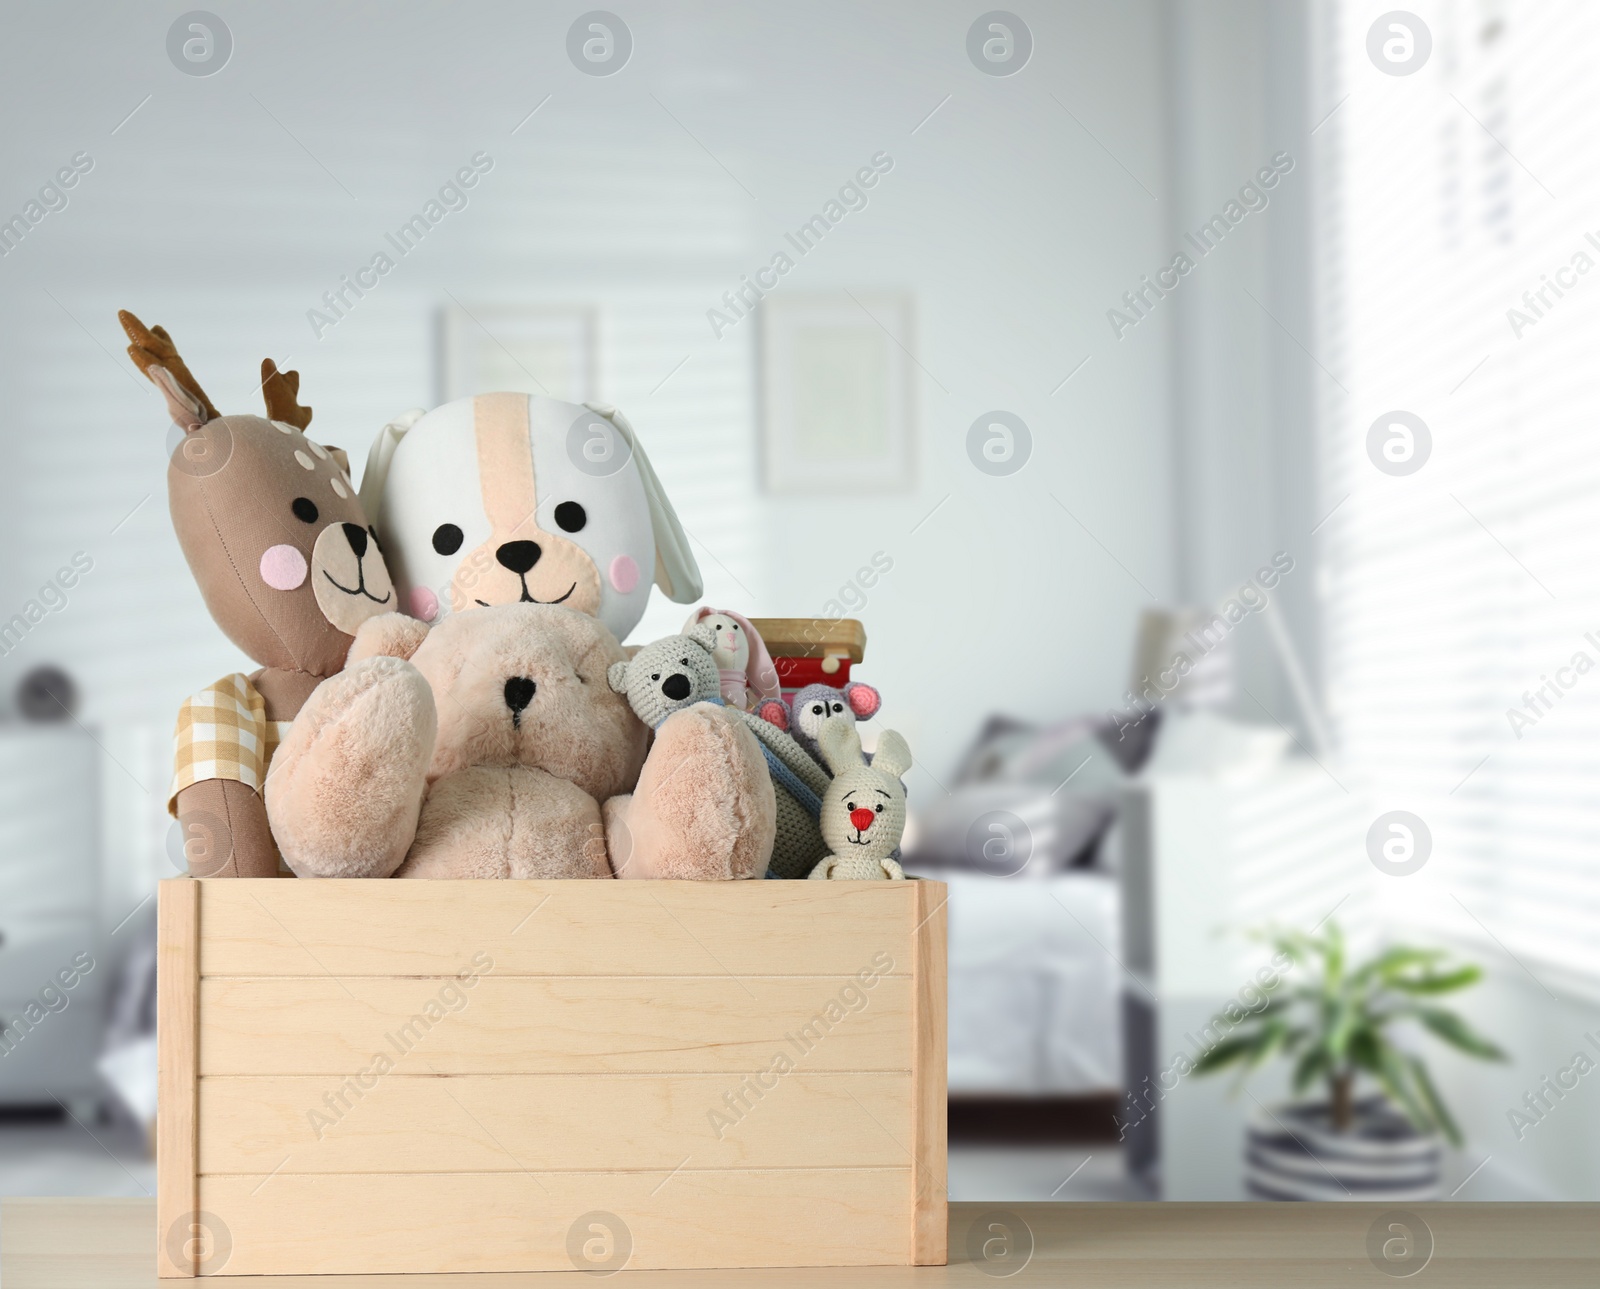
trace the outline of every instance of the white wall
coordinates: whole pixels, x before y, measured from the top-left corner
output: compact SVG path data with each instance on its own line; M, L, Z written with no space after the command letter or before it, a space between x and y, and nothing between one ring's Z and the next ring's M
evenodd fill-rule
M1126 344L1113 341L1103 312L1162 259L1162 104L1154 4L1092 5L1031 13L1037 49L1023 74L1003 80L977 74L963 51L970 6L816 4L793 10L677 3L631 13L636 51L624 72L604 80L578 75L563 52L567 10L510 5L220 8L237 41L231 65L210 79L181 77L163 56L167 11L109 4L29 13L35 39L0 47L0 104L8 121L0 207L16 207L76 150L96 159L67 209L51 216L0 264L0 378L6 391L0 603L7 617L54 566L81 547L96 563L68 605L0 663L0 691L34 661L59 660L81 679L89 721L165 727L185 692L243 664L206 618L164 514L164 421L159 402L123 357L116 307L167 325L222 409L251 409L257 364L268 353L301 370L316 433L362 457L373 431L398 410L434 396L432 312L452 295L466 302L597 302L603 312L602 391L638 424L702 557L709 600L768 614L816 613L877 549L895 561L861 613L872 641L864 670L939 779L980 719L993 708L1052 718L1107 705L1123 690L1136 608L1173 590L1164 320ZM879 149L896 161L870 200L784 281L783 291L890 288L915 294L920 419L915 490L867 502L764 497L757 488L754 327L714 339L704 311ZM477 149L497 160L473 197L325 338L315 341L304 314ZM992 407L1018 412L1034 429L1036 458L1008 480L980 475L963 452L966 426ZM640 631L674 630L686 611L661 601ZM72 51L43 65L40 40ZM510 130L548 93L551 100L513 136Z

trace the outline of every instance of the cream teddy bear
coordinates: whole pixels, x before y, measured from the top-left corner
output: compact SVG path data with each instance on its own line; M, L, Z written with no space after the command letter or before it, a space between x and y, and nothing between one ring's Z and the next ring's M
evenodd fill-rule
M900 779L913 763L906 741L896 731L883 731L871 764L866 763L854 721L838 715L823 722L817 739L822 758L834 776L823 798L819 823L823 838L832 851L809 873L812 879L853 880L904 879L905 874L892 854L898 846L906 823L905 789Z
M608 682L607 671L626 655L600 620L561 606L510 604L452 614L434 628L394 613L371 619L358 628L346 669L314 690L276 754L265 792L268 816L286 862L301 877L611 878L600 803L635 787L650 734Z

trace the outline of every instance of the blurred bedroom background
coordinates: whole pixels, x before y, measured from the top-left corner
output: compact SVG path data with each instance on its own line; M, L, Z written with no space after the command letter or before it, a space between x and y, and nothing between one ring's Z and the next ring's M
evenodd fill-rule
M1412 944L1483 966L1483 980L1446 1000L1508 1059L1476 1061L1418 1020L1396 1025L1396 1050L1422 1056L1461 1130L1422 1189L1462 1199L1600 1199L1600 1077L1600 800L1600 455L1597 431L1600 257L1599 13L1580 3L1273 3L1263 0L1025 5L659 3L595 15L543 3L178 5L6 2L0 12L0 387L4 392L0 594L0 1194L143 1194L155 1186L146 1146L153 883L182 870L164 810L175 708L196 687L248 665L211 623L173 537L164 496L169 429L160 399L124 356L117 308L165 325L223 411L257 411L260 359L300 370L314 435L363 461L374 434L399 411L494 387L616 403L636 425L695 545L710 603L758 616L856 616L867 626L866 679L913 748L911 870L950 881L951 1194L954 1199L1231 1199L1276 1192L1246 1135L1289 1096L1294 1059L1270 1058L1245 1082L1184 1071L1219 1012L1253 1002L1271 950L1242 933L1269 924L1321 938L1337 925L1358 957ZM635 641L679 629L687 610L657 595Z

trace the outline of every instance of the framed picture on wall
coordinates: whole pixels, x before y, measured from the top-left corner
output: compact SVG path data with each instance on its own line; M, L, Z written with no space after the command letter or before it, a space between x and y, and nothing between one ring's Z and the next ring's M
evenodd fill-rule
M440 309L438 329L439 402L490 391L507 391L539 394L574 403L590 402L598 397L598 310L583 306L451 305Z
M765 491L782 494L821 492L871 494L908 490L913 483L914 443L912 300L903 293L844 292L812 295L773 295L762 301L759 312L760 383L762 411L762 477Z

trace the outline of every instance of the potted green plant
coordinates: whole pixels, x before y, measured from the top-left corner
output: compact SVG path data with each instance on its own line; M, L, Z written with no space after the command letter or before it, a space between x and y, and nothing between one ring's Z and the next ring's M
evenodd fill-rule
M1259 1110L1248 1126L1247 1185L1253 1198L1271 1199L1421 1201L1438 1197L1441 1138L1459 1147L1462 1137L1422 1058L1396 1045L1390 1032L1406 1021L1467 1055L1486 1060L1507 1060L1502 1048L1475 1032L1459 1015L1432 1000L1476 984L1483 974L1476 964L1451 964L1447 951L1394 945L1359 963L1350 962L1341 928L1330 922L1322 936L1272 929L1251 934L1292 963L1285 981L1263 1006L1194 1062L1197 1075L1237 1066L1240 1086L1251 1071L1276 1056L1294 1060L1292 1086L1297 1096L1321 1081L1327 1098Z

